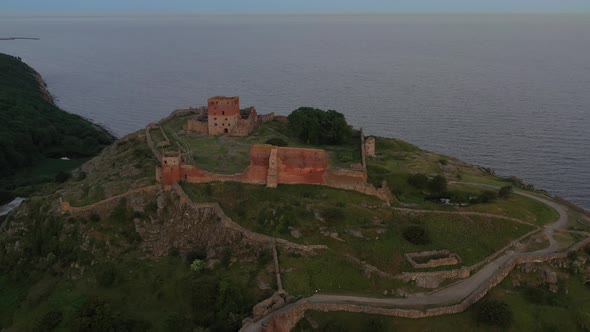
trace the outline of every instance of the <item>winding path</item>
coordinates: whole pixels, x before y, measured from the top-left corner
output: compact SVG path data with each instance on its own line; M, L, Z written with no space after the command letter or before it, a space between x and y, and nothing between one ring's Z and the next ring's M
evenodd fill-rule
M388 310L403 308L411 309L417 306L449 306L465 300L493 279L497 279L501 273L506 273L507 268L513 269L508 264L512 262L516 265L516 260L520 258L534 258L541 255L558 252L560 247L554 236L555 231L566 227L568 220L567 210L559 204L521 190L515 190L515 193L541 202L555 209L560 216L554 223L544 226L543 231L550 243L547 248L532 252L521 253L509 252L497 258L469 277L450 286L431 293L427 295L411 295L406 298L377 298L357 296L317 294L286 306L251 324L244 326L241 331L261 331L263 324L267 323L274 317L286 314L293 310L297 310L297 306L305 302L308 308L318 305L323 305L338 310L348 306L350 311L361 312L367 312L366 307L373 307L382 308L384 313ZM495 189L499 186L465 182L457 182L457 183ZM436 213L438 212L424 210L425 212ZM478 212L465 212L471 214Z

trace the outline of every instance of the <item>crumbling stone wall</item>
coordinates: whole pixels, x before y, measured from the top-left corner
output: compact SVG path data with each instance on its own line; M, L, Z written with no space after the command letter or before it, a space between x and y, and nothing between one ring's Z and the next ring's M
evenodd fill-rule
M189 119L186 124L183 125L183 130L188 131L190 131L202 134L208 134L208 122L200 121L196 119Z
M315 303L306 298L284 308L281 313L274 316L268 321L263 323L263 327L261 330L266 332L291 331L304 316L307 310L323 311L328 312L341 311L370 314L393 316L407 318L424 318L459 313L464 311L482 298L494 287L504 279L519 264L534 262L541 262L558 259L563 259L567 257L568 252L577 251L590 244L590 237L573 246L566 252L542 254L538 255L522 254L512 257L499 267L495 274L482 283L478 288L459 303L453 305L424 309L411 309L383 308L352 304L330 303Z
M373 137L366 137L364 141L364 147L366 154L367 157L376 157L375 150L375 138Z
M272 113L262 115L258 115L258 123L262 124L267 122L274 121L275 119L275 114L274 112L270 112Z
M433 251L425 251L421 252L409 253L404 254L409 263L415 268L433 268L441 266L455 265L460 263L461 261L460 257L456 253L451 253L447 250L437 250ZM419 263L414 260L417 258L433 257L431 256L445 256L447 257L432 259L429 260L425 263Z
M255 107L250 107L240 111L240 115L238 118L237 125L229 132L230 136L237 136L241 137L249 135L253 131L257 128L258 124L258 116Z

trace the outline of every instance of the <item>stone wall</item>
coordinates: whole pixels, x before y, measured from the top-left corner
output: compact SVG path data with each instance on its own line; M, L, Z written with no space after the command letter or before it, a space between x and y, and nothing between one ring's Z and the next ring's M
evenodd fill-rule
M207 122L199 121L195 119L189 119L186 124L183 125L183 130L188 131L190 131L202 134L208 134L208 124Z
M393 316L407 318L424 318L459 313L464 311L482 298L494 287L499 283L519 264L534 262L541 262L558 259L563 259L567 257L567 252L562 252L558 253L552 253L535 255L527 254L521 254L513 257L500 266L494 274L480 285L477 289L457 304L426 309L413 309L383 308L352 304L338 303L313 303L309 298L303 299L291 305L285 307L280 314L275 315L267 322L263 323L262 331L269 332L274 332L291 331L304 316L306 311L310 310L327 312L342 311L369 314ZM569 251L577 251L584 247L590 243L590 237L571 247Z
M59 201L62 212L68 212L77 214L82 213L86 213L93 212L97 210L102 209L109 210L115 206L116 206L118 200L139 193L154 192L162 187L159 185L153 185L151 186L143 187L135 189L129 191L106 199L92 204L81 207L73 207L69 202L62 199Z
M369 157L376 157L375 150L375 138L373 137L366 137L364 141L364 147L366 152L366 156Z
M258 115L258 123L262 124L267 122L274 121L275 119L275 113L273 112L271 113L262 115Z
M234 136L243 137L248 135L257 128L258 124L258 116L255 107L250 107L240 111L240 114L244 113L248 115L247 118L239 117L238 118L236 127L230 131L230 136Z
M441 266L455 265L460 263L461 261L460 257L456 253L451 253L447 250L437 250L433 251L425 251L421 252L409 253L403 254L413 267L418 269L423 268L433 268ZM414 260L417 258L424 258L431 257L434 256L445 256L447 257L432 259L429 260L425 263L419 263Z

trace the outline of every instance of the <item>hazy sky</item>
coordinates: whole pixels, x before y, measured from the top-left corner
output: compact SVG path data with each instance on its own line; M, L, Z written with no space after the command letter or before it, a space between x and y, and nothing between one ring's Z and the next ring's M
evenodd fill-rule
M119 13L123 14L144 13L184 13L188 14L201 13L384 13L407 12L556 12L590 12L590 0L0 0L0 15L23 14L75 14L79 13L94 14Z

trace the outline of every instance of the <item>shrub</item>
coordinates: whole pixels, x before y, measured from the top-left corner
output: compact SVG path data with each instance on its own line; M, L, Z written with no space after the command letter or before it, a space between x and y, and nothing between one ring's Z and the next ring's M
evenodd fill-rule
M439 163L444 166L448 164L448 160L446 159L441 159L443 158L439 159Z
M404 229L403 233L403 237L409 242L416 245L425 245L430 243L431 241L427 232L424 228L420 226L414 225L415 226L410 226Z
M105 266L97 272L96 279L97 277L97 282L100 286L104 287L108 287L112 286L116 278L116 273L113 267L111 266Z
M342 209L338 208L328 208L324 210L323 210L321 214L324 219L329 222L334 222L341 221L345 219L346 215Z
M264 143L268 144L281 147L285 147L288 146L288 143L284 140L280 138L273 138L269 139Z
M523 289L522 292L526 300L530 302L535 304L546 305L559 306L560 302L557 294L554 293L544 288L538 287L530 287L530 286Z
M498 196L496 192L487 190L485 191L483 191L479 196L478 194L477 201L480 203L488 203L493 201L497 199Z
M69 172L61 171L55 176L55 182L58 183L63 183L65 182L69 179L71 175Z
M191 266L190 267L193 272L201 272L205 270L206 268L206 264L203 260L197 259L195 259L191 264Z
M101 219L99 215L95 213L92 213L90 216L90 220L93 222L99 222Z
M411 175L408 179L408 183L413 186L419 189L426 189L429 181L427 176L425 174L421 173Z
M498 197L499 197L503 199L507 199L511 197L513 190L512 186L505 186L501 187L498 193Z
M428 188L433 192L438 193L442 193L447 191L447 180L444 176L438 175L437 174L428 184Z
M513 319L513 315L512 311L509 306L505 303L501 301L495 300L484 300L479 307L477 311L477 322L489 325L505 328L509 327L512 323Z
M55 310L51 310L44 315L43 316L37 323L37 330L40 331L51 331L55 329L61 322L63 319L63 313L60 311Z

